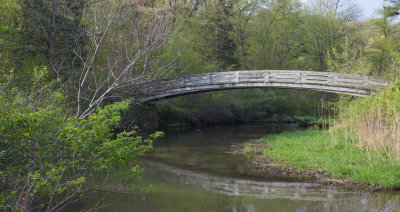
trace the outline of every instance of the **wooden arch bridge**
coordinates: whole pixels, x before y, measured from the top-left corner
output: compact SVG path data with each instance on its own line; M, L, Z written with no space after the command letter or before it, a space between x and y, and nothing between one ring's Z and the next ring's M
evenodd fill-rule
M238 71L222 72L198 74L188 75L175 78L164 79L151 81L141 85L139 89L135 89L134 96L140 96L139 102L155 101L185 95L202 92L220 90L247 88L282 88L311 90L342 94L354 96L359 96L363 97L376 94L381 89L390 85L390 81L366 76L328 72L303 71L293 70L253 70L249 71Z

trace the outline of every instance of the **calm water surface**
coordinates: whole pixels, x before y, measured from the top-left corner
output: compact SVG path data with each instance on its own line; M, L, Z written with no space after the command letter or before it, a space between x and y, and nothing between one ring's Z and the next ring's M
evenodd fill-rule
M166 137L156 144L154 152L147 154L141 165L144 169L144 183L152 185L154 191L147 195L138 195L116 193L94 194L87 200L79 204L79 209L94 207L100 201L112 204L99 210L102 211L146 211L150 212L167 211L226 211L235 212L244 211L248 212L259 211L393 211L400 211L400 193L374 193L358 191L349 191L336 186L327 186L306 182L290 182L264 175L246 165L250 159L244 156L229 154L229 147L236 142L243 142L253 139L261 138L272 131L262 127L213 127L200 130L180 131L166 131ZM121 185L109 185L108 189L121 190Z

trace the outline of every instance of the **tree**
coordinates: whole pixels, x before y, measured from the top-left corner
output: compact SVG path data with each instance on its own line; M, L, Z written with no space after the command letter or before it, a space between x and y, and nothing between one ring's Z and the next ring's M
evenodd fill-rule
M260 2L256 0L254 1L240 1L235 5L234 9L234 13L232 18L233 20L233 25L235 34L234 39L237 44L237 52L238 62L242 68L249 69L250 67L247 60L248 50L250 46L250 39L251 35L250 28L250 24L258 10L260 6Z
M239 67L239 62L237 56L237 44L235 41L235 30L233 21L238 2L237 0L213 0L211 1L205 1L200 4L197 13L188 22L188 33L193 36L193 44L197 44L191 47L202 57L203 61L209 64L215 64L218 66L216 72L219 69L230 69Z
M315 53L319 62L319 71L326 71L326 65L325 61L326 57L326 53L332 49L330 48L338 45L344 36L344 32L343 28L347 22L357 20L360 13L358 7L352 4L348 4L348 1L344 0L314 0L310 5L308 18L307 23L307 29L310 34L308 35L312 37L311 41L314 48Z
M47 59L52 71L53 77L61 78L65 81L75 78L77 73L73 71L81 65L73 51L76 46L81 47L86 44L87 39L81 25L84 10L88 3L86 0L67 0L63 1L55 0L21 0L21 10L23 21L23 25L22 29L23 35L20 45L25 46L26 54L33 56L38 53L42 55Z
M371 74L373 69L372 64L369 59L365 54L361 46L359 46L356 42L352 40L351 41L349 37L345 37L344 42L339 46L340 50L336 49L336 47L332 47L331 52L327 52L327 70L331 72L352 74L367 75Z
M235 53L237 46L232 37L233 29L233 25L231 20L233 15L233 9L236 3L236 0L218 0L215 5L215 14L211 17L210 21L214 24L215 36L215 51L218 64L223 68L226 68L230 66L234 66L239 65Z
M291 62L299 55L301 44L304 38L303 33L302 26L304 22L301 15L300 10L301 5L299 1L283 0L278 0L270 2L259 10L251 24L252 30L251 46L249 50L250 57L248 58L256 69L285 69L296 68L298 67L293 67Z
M67 89L72 97L76 99L77 108L76 115L83 118L94 111L106 99L112 98L125 99L130 95L125 92L128 88L133 90L136 85L158 77L165 76L167 72L162 67L157 66L156 57L154 53L166 40L173 27L179 20L180 15L186 11L180 8L186 5L175 2L169 2L150 0L142 1L120 0L102 0L98 1L84 0L67 0L63 1L55 0L22 0L20 6L22 21L21 38L18 42L22 52L20 56L34 57L39 54L45 58L52 71L52 78L58 78L61 86Z
M384 15L387 16L396 16L400 14L399 12L400 8L400 1L398 0L385 0L385 1L390 3L391 5L389 6L385 6L384 9Z
M91 4L84 11L83 17L86 34L88 38L88 44L84 46L75 46L74 51L79 58L82 65L80 71L80 77L75 81L73 86L76 90L76 94L77 106L76 115L81 118L85 118L97 108L105 100L109 98L116 99L125 99L127 94L122 91L129 89L133 89L140 84L153 79L167 75L164 69L155 66L155 59L153 54L166 40L177 20L176 13L178 10L176 5L158 1L150 0L145 1L109 0L101 0ZM133 92L127 91L128 95Z
M16 63L17 58L14 57L16 46L17 40L19 39L20 35L21 22L18 15L19 5L17 2L10 0L0 0L0 14L2 14L0 18L0 74L8 69L13 69Z

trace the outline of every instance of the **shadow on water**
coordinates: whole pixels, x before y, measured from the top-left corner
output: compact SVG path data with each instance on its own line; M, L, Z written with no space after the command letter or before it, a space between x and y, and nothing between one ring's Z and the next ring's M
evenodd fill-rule
M101 198L104 203L115 203L110 206L100 209L100 211L233 211L398 211L400 207L400 193L374 193L355 191L349 191L336 186L328 186L306 182L289 182L268 176L264 176L247 165L249 158L239 155L235 155L228 153L229 148L232 143L246 141L259 138L268 133L273 133L277 131L256 127L213 127L201 130L169 131L166 137L157 143L153 152L147 155L141 164L144 170L144 184L153 184L153 192L147 195L114 193L97 193L75 205L70 209L81 209L94 207ZM109 189L119 190L120 185L107 185Z

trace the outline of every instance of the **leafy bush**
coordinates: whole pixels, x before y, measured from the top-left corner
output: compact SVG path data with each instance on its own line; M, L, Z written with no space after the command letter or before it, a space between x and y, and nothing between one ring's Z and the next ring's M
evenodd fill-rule
M163 134L158 132L144 139L133 131L115 134L111 127L118 126L120 119L120 111L128 109L129 101L115 103L98 110L85 119L79 119L75 117L68 117L62 105L63 99L62 93L53 91L54 87L50 84L43 85L38 81L33 87L40 84L41 89L35 90L30 93L23 93L17 89L10 87L8 82L0 84L0 210L22 211L37 209L51 211L60 209L86 192L100 189L108 180L115 179L121 180L125 185L132 185L139 182L141 170L135 163L137 159L152 148L152 138L157 138ZM39 79L44 77L46 70L42 68L36 70L35 76Z

